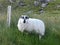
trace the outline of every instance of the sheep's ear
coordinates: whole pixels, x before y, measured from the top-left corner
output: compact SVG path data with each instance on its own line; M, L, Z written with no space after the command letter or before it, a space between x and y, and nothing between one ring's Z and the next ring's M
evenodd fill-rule
M22 14L20 18L24 18L24 16Z
M19 17L23 19L25 18L23 17Z

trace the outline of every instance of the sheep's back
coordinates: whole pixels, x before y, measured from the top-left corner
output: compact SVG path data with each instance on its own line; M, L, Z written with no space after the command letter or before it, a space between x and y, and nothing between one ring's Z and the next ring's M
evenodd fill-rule
M34 30L38 33L41 32L39 33L45 32L45 26L43 21L38 19L31 19L30 17L29 22L30 25L28 27L29 30L29 27L31 31Z

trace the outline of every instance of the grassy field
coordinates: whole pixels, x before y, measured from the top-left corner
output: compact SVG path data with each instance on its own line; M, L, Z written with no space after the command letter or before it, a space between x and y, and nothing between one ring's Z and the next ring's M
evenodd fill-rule
M53 2L48 5L44 10L45 10L45 12L41 14L38 11L40 7L34 7L34 6L31 7L31 6L25 6L25 7L17 7L18 8L12 9L12 20L11 20L11 25L10 28L7 27L7 25L6 25L7 23L6 22L7 20L6 19L7 19L7 13L6 13L6 9L4 13L0 13L0 45L60 45L60 10L59 9L57 9L54 6L60 3L59 2L60 0L58 0L56 2ZM29 15L29 17L36 18L43 20L45 24L46 28L45 36L43 36L41 40L39 40L38 35L35 34L26 34L26 32L24 32L24 34L20 32L17 28L17 22L19 18L22 14L26 14ZM29 3L28 3L30 1L26 0L26 4L29 4L32 3L33 1ZM31 13L28 14L27 12L32 11ZM4 1L2 1L3 3ZM12 4L13 7L13 4ZM1 2L1 1L0 1ZM6 3L5 4L6 4ZM7 5L6 5L7 6Z

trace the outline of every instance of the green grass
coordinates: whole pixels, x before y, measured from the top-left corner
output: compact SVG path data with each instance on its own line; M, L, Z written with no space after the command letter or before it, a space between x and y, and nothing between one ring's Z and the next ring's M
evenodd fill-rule
M12 10L12 20L11 20L11 25L9 29L6 24L6 17L7 17L7 15L6 12L4 14L0 15L0 45L60 45L60 10L57 9L54 9L54 5L56 4L54 2L50 4L49 5L48 7L44 9L45 10L45 12L41 14L38 12L38 10L40 7L34 7L33 5L30 9L29 6L26 6L22 8L21 7L18 7L15 9ZM22 14L25 14L25 12L28 12L29 10L33 10L33 12L31 14L28 14L29 15L29 17L36 18L40 19L44 21L46 28L46 31L45 34L40 41L38 37L38 35L35 34L28 34L26 32L22 33L18 30L18 28L17 28L17 22L19 18ZM27 5L29 1L28 0L26 1ZM57 2L56 3L58 3L59 1L57 0ZM51 6L52 5L52 7ZM33 2L33 1L32 1ZM30 3L29 3L30 4ZM53 4L54 4L54 5ZM13 5L12 5L13 6ZM50 7L50 8L49 8ZM6 11L6 10L5 10Z

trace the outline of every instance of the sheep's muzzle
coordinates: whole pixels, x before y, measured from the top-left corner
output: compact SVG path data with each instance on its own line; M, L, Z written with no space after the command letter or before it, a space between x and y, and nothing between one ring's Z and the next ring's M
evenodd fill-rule
M23 23L26 23L26 20L24 19Z

